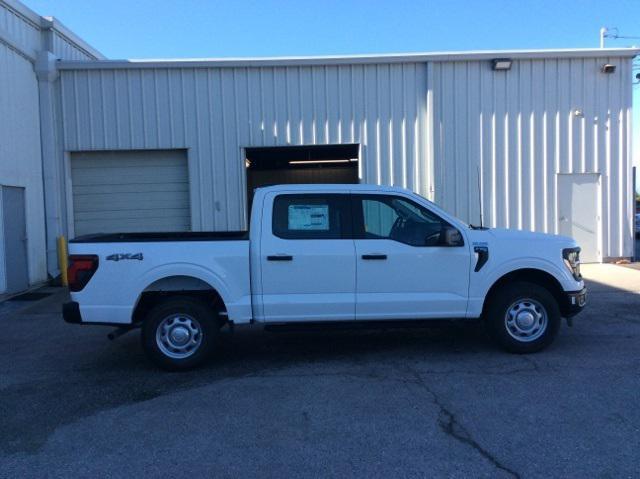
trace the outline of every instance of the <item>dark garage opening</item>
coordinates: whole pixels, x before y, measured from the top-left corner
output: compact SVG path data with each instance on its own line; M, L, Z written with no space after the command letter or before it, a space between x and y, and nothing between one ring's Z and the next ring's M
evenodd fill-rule
M337 145L321 145L245 148L249 204L251 201L255 188L277 184L349 184L358 183L358 160L359 144L341 144Z

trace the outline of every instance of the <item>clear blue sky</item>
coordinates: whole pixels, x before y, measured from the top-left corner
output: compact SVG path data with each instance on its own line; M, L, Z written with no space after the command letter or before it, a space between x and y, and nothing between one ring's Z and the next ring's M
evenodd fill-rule
M640 36L640 0L425 0L421 1L337 0L296 1L256 0L172 0L22 0L40 15L53 15L109 58L160 58L306 55L496 49L557 48L597 47L600 26L618 27L620 35ZM637 166L640 147L640 87L634 87L634 134ZM606 46L640 46L640 39L609 39Z
M598 31L601 26L616 26L622 34L640 36L640 0L427 0L423 1L331 0L306 1L244 0L210 1L196 0L25 0L27 5L42 15L53 15L110 58L262 56L494 49L598 47ZM640 40L610 40L609 45L640 44Z

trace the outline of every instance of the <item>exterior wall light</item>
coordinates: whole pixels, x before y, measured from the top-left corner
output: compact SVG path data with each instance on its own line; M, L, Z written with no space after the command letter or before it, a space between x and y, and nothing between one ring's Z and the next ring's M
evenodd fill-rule
M512 65L512 60L508 58L497 58L492 60L492 69L495 71L510 70Z
M611 64L604 64L601 68L602 73L611 74L615 72L616 68L616 66Z

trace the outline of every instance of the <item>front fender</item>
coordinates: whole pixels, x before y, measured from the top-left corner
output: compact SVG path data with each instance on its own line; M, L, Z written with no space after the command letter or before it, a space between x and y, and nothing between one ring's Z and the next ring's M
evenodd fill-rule
M488 270L485 277L485 282L483 280L481 293L484 297L489 290L499 279L508 274L518 270L529 269L534 269L542 271L551 275L558 281L565 290L575 289L572 284L572 279L566 271L553 262L537 257L523 257L506 261Z
M483 269L479 273L471 272L472 279L470 283L468 313L468 317L480 317L485 299L492 286L503 277L508 274L520 270L531 269L544 272L555 278L565 291L574 291L582 288L582 284L575 281L565 269L551 261L539 257L525 256L502 262L487 269L482 276L474 276L482 273Z

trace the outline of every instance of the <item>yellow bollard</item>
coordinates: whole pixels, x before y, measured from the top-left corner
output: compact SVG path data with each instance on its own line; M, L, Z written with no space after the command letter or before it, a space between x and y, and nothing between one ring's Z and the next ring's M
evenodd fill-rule
M57 241L58 259L61 276L61 283L64 287L68 286L68 278L67 274L68 260L67 244L65 236L58 236Z

